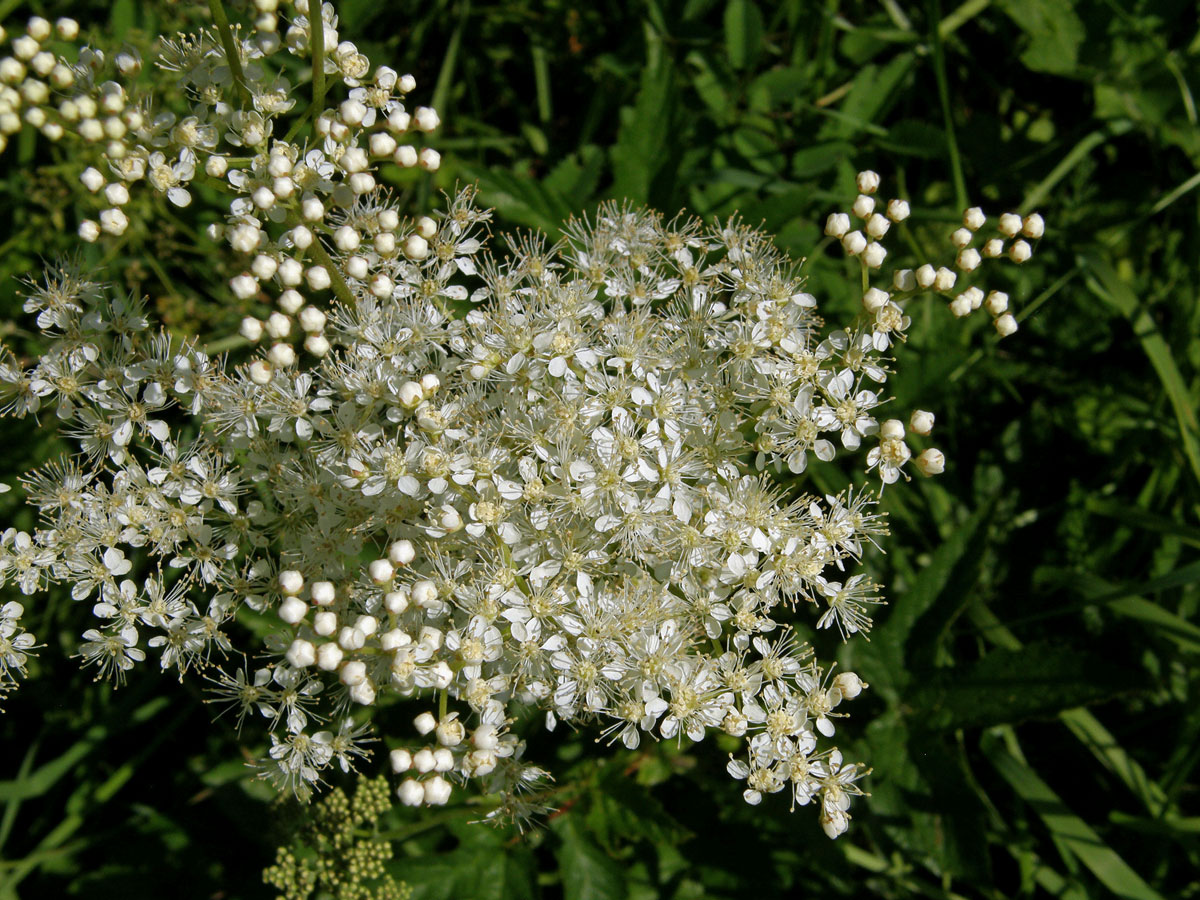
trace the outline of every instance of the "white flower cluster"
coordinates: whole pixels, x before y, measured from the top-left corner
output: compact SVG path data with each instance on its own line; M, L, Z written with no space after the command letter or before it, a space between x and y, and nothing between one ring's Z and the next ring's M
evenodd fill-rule
M1008 258L1019 265L1032 257L1032 246L1025 238L1036 241L1044 235L1044 219L1036 212L1023 218L1015 213L1004 213L998 220L998 235L985 239L980 233L987 219L981 208L971 207L963 212L962 225L949 236L956 253L954 269L925 264L915 269L898 269L893 273L889 289L870 287L868 271L879 269L888 255L882 241L893 225L905 221L911 213L909 202L901 199L888 200L884 212L877 211L876 193L880 185L879 174L868 170L857 174L857 186L860 192L849 213L832 213L826 221L825 234L838 240L847 254L859 258L863 266L864 308L875 316L875 341L886 344L893 332L902 332L910 322L903 312L903 303L915 294L927 291L948 295L955 288L959 274L970 276L980 267L984 259ZM1009 295L1001 291L984 292L979 286L971 285L954 295L948 307L956 317L965 317L982 306L992 315L994 328L1002 338L1017 332L1018 321L1008 310ZM851 214L863 223L861 227L852 229Z
M817 608L817 625L848 636L869 630L880 587L851 569L886 530L869 488L818 498L799 491L792 473L878 436L865 464L889 484L911 456L900 421L875 419L889 370L877 317L863 312L849 327L822 333L815 299L765 235L734 222L715 227L610 205L589 222L574 222L560 247L524 237L502 258L483 251L487 217L467 190L434 220L425 257L379 259L378 271L393 287L387 296L353 281L353 303L333 307L326 326L331 348L313 367L262 368L262 360L234 367L151 332L136 300L112 296L71 269L54 272L26 300L54 344L31 370L2 360L3 411L24 415L51 406L81 451L28 475L24 487L45 518L36 533L8 532L0 546L0 577L32 593L50 581L67 582L101 622L83 635L83 660L118 680L153 649L162 667L185 672L231 650L229 626L238 609L273 610L282 627L268 647L275 659L255 670L209 675L241 715L257 711L273 726L267 773L304 794L334 761L349 768L368 734L347 713L400 697L440 697L439 712L419 715L414 728L431 742L391 753L403 803L441 804L468 778L508 798L504 811L522 815L541 770L521 761L525 744L509 729L523 705L544 708L547 722L595 723L603 737L636 748L643 735L700 741L713 729L747 739L747 756L729 765L750 803L786 787L796 804L816 799L828 834L846 829L848 798L863 770L820 743L864 683L817 663L787 621L803 601ZM941 454L931 449L917 459L922 472L941 471ZM908 427L928 435L934 416L918 409ZM131 577L135 560L155 567L141 582ZM340 263L355 252L334 244L329 254ZM310 730L323 721L341 721L337 730Z
M26 664L28 656L37 646L35 636L21 627L21 618L24 612L23 604L13 601L9 601L0 607L0 698L9 691L15 689L18 677L26 676Z
M593 724L603 739L636 748L644 736L700 742L713 730L745 740L745 753L727 766L751 803L786 789L794 804L815 803L827 834L843 833L863 770L826 743L844 706L866 687L856 675L818 664L791 624L802 602L845 638L868 631L881 588L854 568L886 530L870 487L817 498L798 487L807 465L869 446L863 466L884 484L945 467L934 447L914 456L908 438L931 433L933 413L878 421L894 345L910 324L901 305L920 290L949 291L956 277L949 269L896 272L893 293L870 287L889 225L909 214L903 200L874 213L878 176L861 172L855 209L867 237L836 213L826 229L863 261L864 311L842 329L825 329L794 265L762 234L735 221L715 227L610 204L593 221L570 222L562 245L524 236L504 255L486 250L488 213L464 190L436 215L405 222L372 173L372 160L436 169L438 154L399 141L439 125L432 109L405 110L412 79L371 63L339 34L329 4L314 32L302 0L282 38L272 0L255 0L260 15L248 39L222 19L214 32L165 43L155 64L177 74L195 107L182 119L135 91L138 58L84 49L73 64L41 49L53 30L73 40L78 26L33 18L0 68L0 133L31 124L52 140L74 135L99 149L81 180L107 207L79 230L87 241L124 232L130 189L142 181L180 206L201 177L233 197L218 235L249 263L229 288L244 299L277 285L279 312L242 322L243 337L272 343L239 366L151 330L139 298L116 295L69 265L52 270L26 296L50 347L30 368L0 354L0 413L22 416L52 408L79 452L27 474L22 488L43 519L34 533L9 529L0 536L0 580L29 594L65 582L98 620L81 634L80 657L116 683L153 652L163 670L203 670L219 700L270 723L264 774L306 795L332 764L351 769L371 738L370 708L407 699L429 705L389 755L404 804L442 805L466 782L505 800L496 814L523 816L537 809L541 769L523 760L522 710L540 709L547 723ZM295 102L288 81L264 62L282 50L324 60L312 73L314 147L278 137ZM266 612L280 623L253 670L219 668L241 635L234 618ZM20 603L0 611L0 690L15 684L35 640L19 627ZM1041 234L1041 219L1001 219L1002 234ZM351 89L335 110L323 106L327 73ZM296 321L313 359L299 360L290 339ZM960 271L978 263L956 231ZM987 300L1002 334L1005 306Z
M375 274L380 265L402 254L421 259L428 251L428 222L406 223L378 189L374 171L382 162L434 171L441 165L438 151L414 144L413 138L437 129L441 119L431 107L406 108L403 98L417 86L414 79L386 66L374 67L351 41L340 41L332 4L321 7L322 29L312 33L307 0L297 0L289 28L279 35L275 0L255 0L260 15L247 37L229 26L161 42L154 65L172 75L191 101L191 108L178 112L159 108L154 84L139 83L142 58L128 48L112 56L84 45L73 62L43 48L53 37L74 42L81 31L75 20L30 18L24 34L10 41L11 56L0 59L0 149L24 122L54 141L73 138L81 144L76 161L94 157L79 178L101 208L95 219L82 220L78 233L85 242L126 233L131 221L124 211L142 184L180 208L192 202L192 183L204 183L230 196L225 224L210 226L209 233L249 260L245 271L231 279L230 292L245 301L275 287L279 309L264 320L247 319L240 330L250 341L271 338L270 365L293 366L297 357L290 339L298 322L306 350L318 356L326 352L324 297L330 291L349 302L351 282L367 283L382 297L383 285ZM325 110L323 88L315 92L312 143L292 139L309 112L297 109L293 88L280 65L269 67L276 53L310 56L319 36L324 64L313 78L336 77L348 90L345 101ZM335 267L323 248L322 239L350 252Z

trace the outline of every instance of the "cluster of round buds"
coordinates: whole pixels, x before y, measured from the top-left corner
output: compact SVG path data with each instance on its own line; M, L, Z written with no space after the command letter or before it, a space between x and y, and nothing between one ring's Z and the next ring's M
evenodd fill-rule
M1023 217L1008 212L998 218L998 236L988 237L979 234L988 218L979 207L971 207L964 212L961 226L949 236L956 253L953 267L924 264L915 269L897 269L892 274L890 291L871 286L863 295L863 304L867 313L876 318L876 339L882 349L890 343L892 334L902 335L909 322L902 312L904 300L917 293L931 291L950 296L961 276L972 277L984 260L1005 257L1020 264L1031 258L1032 246L1026 239L1035 240L1044 235L1044 220L1036 213ZM907 200L893 199L886 204L886 214L878 211L875 195L880 185L880 177L870 170L858 173L857 186L860 192L850 211L862 224L852 229L851 213L831 213L826 222L825 234L840 241L847 254L858 257L866 269L877 269L882 265L887 253L883 241L892 224L905 220L911 212ZM964 317L982 306L992 315L995 329L1003 338L1017 331L1017 320L1008 310L1008 295L1000 291L985 292L972 284L953 297L948 307L955 316Z
M909 203L901 199L890 199L881 212L875 196L880 184L880 179L877 173L867 170L858 174L856 181L860 192L851 208L854 217L862 223L853 229L851 217L848 213L833 213L827 218L824 234L839 240L847 255L858 257L869 270L881 268L888 252L881 242L894 223L898 223L907 218L910 212Z
M906 428L900 419L889 419L880 424L878 432L879 444L868 452L867 463L869 468L876 468L884 485L894 483L901 477L909 478L903 467L911 460L922 475L929 476L941 474L945 467L945 455L936 448L926 449L914 458L906 439ZM925 437L931 434L935 419L933 412L918 409L913 412L908 423L907 430Z
M455 712L439 719L430 711L416 716L413 723L417 733L433 742L417 748L396 748L389 753L393 773L407 776L397 788L397 795L404 805L446 805L453 787L447 777L483 777L494 772L501 759L513 755L513 741L505 740L495 725L481 724L469 733Z
M116 90L105 91L101 103L93 102L75 111L75 116L64 123L46 109L54 92L70 89L78 78L75 68L59 59L44 47L51 39L74 40L79 34L79 25L74 19L60 18L54 23L38 15L28 19L23 34L11 38L9 45L11 55L0 58L0 152L6 147L9 138L27 124L37 129L48 139L59 140L66 132L68 125L73 126L85 139L102 140L110 133L121 135L128 126L121 116L125 102ZM0 44L11 37L0 27Z
M123 50L110 58L92 47L79 47L74 62L42 48L51 37L74 42L81 32L75 20L32 18L0 64L0 151L10 135L29 123L51 140L73 137L82 141L80 182L96 199L98 214L79 223L79 236L87 242L124 234L131 224L125 209L138 185L146 185L178 207L190 205L195 178L224 191L229 200L226 222L209 227L209 235L247 258L246 268L231 279L230 291L242 301L277 293L278 310L262 319L244 319L240 331L252 343L269 337L269 347L254 369L257 381L296 362L296 341L316 357L328 353L323 299L330 291L346 304L352 298L346 281L362 280L377 297L390 297L395 284L379 270L381 260L426 258L437 227L431 218L407 224L378 188L375 171L381 163L433 171L441 165L439 153L412 140L439 128L440 118L432 107L407 108L404 100L416 87L415 79L386 66L374 67L351 41L340 41L332 5L321 9L325 54L317 64L342 81L346 96L315 116L307 143L275 137L296 130L297 103L282 66L273 71L265 63L282 50L301 56L311 54L309 4L300 0L285 37L278 35L278 0L254 0L254 27L225 34L237 45L241 62L229 66L222 35L209 31L162 42L152 68L170 73L194 102L189 110L160 109L152 87L135 81L143 63L134 50ZM370 206L369 222L358 212Z

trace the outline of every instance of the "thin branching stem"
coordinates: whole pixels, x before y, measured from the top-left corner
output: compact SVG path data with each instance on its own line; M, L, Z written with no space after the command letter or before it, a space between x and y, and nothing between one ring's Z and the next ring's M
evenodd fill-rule
M240 55L222 0L209 0L209 6L213 21L220 36L230 69L232 77L242 103L244 107L252 107L253 103L252 97L246 84L241 64Z

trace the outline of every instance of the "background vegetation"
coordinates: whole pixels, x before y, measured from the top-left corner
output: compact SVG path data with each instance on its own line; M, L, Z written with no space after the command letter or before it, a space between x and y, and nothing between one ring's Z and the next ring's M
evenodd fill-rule
M477 181L502 230L529 225L554 234L562 219L612 197L760 223L806 264L811 290L835 311L856 302L842 257L819 232L826 213L847 206L858 168L880 171L886 196L908 196L916 210L891 253L936 262L964 206L1043 213L1048 232L1031 263L1000 268L989 285L1012 294L1023 330L999 343L981 315L963 323L931 305L917 310L895 391L898 407L935 409L947 474L886 492L894 537L872 566L892 599L871 642L846 648L843 659L873 685L846 727L847 753L876 767L849 834L830 843L812 816L775 801L748 808L714 752L667 744L614 754L582 734L533 747L558 776L560 810L532 834L470 826L471 808L380 818L395 853L387 868L420 898L473 898L930 897L1185 898L1200 895L1200 821L1194 776L1200 755L1197 605L1200 601L1200 303L1200 132L1193 89L1200 89L1200 36L1193 3L1178 1L969 0L960 7L900 2L681 0L642 3L427 0L423 3L340 0L343 32L373 57L414 72L446 122L438 181L397 183L423 209L455 182ZM67 659L87 612L54 593L26 618L48 648L0 721L0 897L270 897L260 875L304 817L250 777L244 763L259 736L212 720L197 683L165 684L144 673L119 692L94 684ZM82 209L64 158L26 135L0 159L0 295L9 345L34 353L12 280L67 246ZM157 232L136 232L99 264L145 292L170 328L230 334L238 318L219 259L194 222L181 218ZM204 22L203 3L39 2L41 15L71 14L100 34L142 41ZM3 422L3 482L54 450L47 430ZM2 520L29 528L15 492L0 498ZM3 21L23 21L29 5L2 1ZM817 647L837 652L826 632Z

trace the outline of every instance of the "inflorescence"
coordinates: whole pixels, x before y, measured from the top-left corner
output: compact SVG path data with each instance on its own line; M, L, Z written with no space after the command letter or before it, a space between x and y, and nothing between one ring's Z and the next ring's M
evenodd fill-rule
M828 744L847 705L867 687L856 674L819 663L792 627L799 610L846 638L868 632L882 589L856 568L888 532L876 506L882 486L945 467L937 448L911 449L934 428L930 411L880 421L895 344L904 339L912 297L952 290L956 272L930 266L894 272L889 291L869 285L884 259L883 236L909 213L902 199L874 212L878 175L861 172L853 215L833 214L825 230L862 262L863 310L842 328L826 328L796 266L763 234L734 220L714 225L614 204L568 226L562 243L523 235L503 253L490 245L488 212L464 189L435 214L410 221L373 177L374 159L436 166L436 156L398 144L396 136L437 126L431 109L407 114L397 97L413 86L339 41L329 5L324 7L325 69L350 86L349 100L314 117L314 147L272 138L292 104L290 87L262 65L277 48L303 54L311 45L304 4L282 39L267 3L263 21L239 46L241 76L232 75L218 35L167 43L163 56L198 98L194 117L168 121L111 81L95 84L93 62L49 64L23 37L0 67L5 102L49 136L72 125L86 143L101 140L107 176L89 167L84 184L114 203L83 238L120 234L120 198L143 178L172 203L187 202L189 181L202 169L233 197L222 233L250 265L229 287L239 297L277 287L281 312L242 323L244 336L274 342L239 363L152 329L139 298L120 295L69 265L49 271L26 299L50 345L31 367L0 359L0 410L20 416L52 410L78 451L29 473L22 488L43 519L32 534L9 528L0 539L0 577L30 595L60 582L97 617L78 648L85 665L116 681L152 654L162 669L205 672L217 700L270 726L262 774L305 796L332 764L349 771L370 751L370 708L403 699L424 705L409 735L386 735L403 804L443 805L466 784L497 799L494 816L535 814L545 772L524 758L523 709L540 709L550 730L560 722L594 727L601 740L633 748L646 737L699 742L714 731L745 740L727 766L750 804L784 791L794 805L814 804L829 836L843 833L865 769ZM797 486L808 465L857 452L877 484L814 497ZM11 687L35 639L20 629L20 603L0 609L0 673ZM1002 237L971 249L984 215L972 208L952 238L962 274L1005 252ZM1016 329L1005 295L969 287L950 302L959 316L985 304L1002 336ZM280 625L265 647L236 646L240 610L271 614ZM23 87L30 71L67 96L54 118L29 115L46 97ZM1040 237L1041 218L1000 217L1001 235ZM289 344L293 315L307 334L304 359ZM234 649L254 655L254 665L226 667ZM1016 239L1006 253L1021 263L1030 245Z

